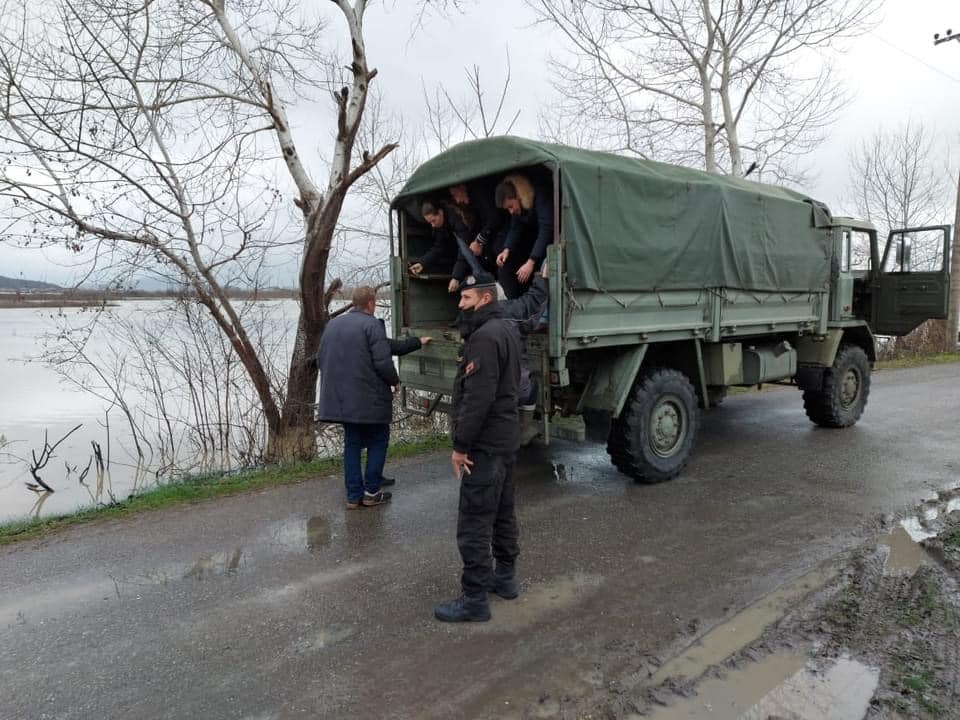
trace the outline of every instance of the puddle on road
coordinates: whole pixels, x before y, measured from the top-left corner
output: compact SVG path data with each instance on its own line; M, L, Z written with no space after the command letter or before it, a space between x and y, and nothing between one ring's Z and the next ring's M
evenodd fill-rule
M241 567L243 555L243 548L237 548L230 553L219 553L215 555L200 558L192 564L183 576L184 579L190 579L203 580L222 575L233 574Z
M696 697L681 699L667 707L658 708L643 718L650 720L765 720L780 718L794 720L850 720L863 718L879 681L879 671L844 656L823 669L808 662L804 652L774 654L742 669L732 671L724 678L710 678L698 684Z
M786 680L803 668L808 658L802 652L770 656L741 670L732 671L724 678L710 678L697 685L695 697L680 699L666 707L658 708L646 716L647 720L674 720L704 718L718 719L727 718L738 718Z
M168 565L155 570L119 577L109 576L115 587L116 596L121 597L124 587L131 586L165 585L183 580L205 581L216 577L236 574L245 564L245 554L243 548L239 547L229 551L219 552L204 556L183 565Z
M692 680L699 677L707 668L720 662L758 639L766 627L780 619L788 609L807 594L831 580L838 573L836 568L830 567L816 570L798 578L766 596L732 618L709 631L683 653L661 666L650 682L650 686L656 686L668 678L682 676Z
M900 524L913 540L917 542L934 537L944 529L942 519L951 513L960 509L960 487L955 487L936 493L923 501L923 505L916 515L902 519Z
M316 552L329 546L336 535L333 531L332 523L326 516L318 515L308 518L294 517L269 525L260 532L252 541L253 546L267 545L286 551L298 552L303 551Z
M766 720L779 717L800 720L855 720L864 717L879 681L880 671L846 657L842 657L822 672L808 666L767 695L755 706L741 716L738 720Z
M908 531L902 526L898 526L890 533L879 538L877 543L887 546L889 550L884 567L884 575L912 574L923 564L929 564L929 556L912 538Z

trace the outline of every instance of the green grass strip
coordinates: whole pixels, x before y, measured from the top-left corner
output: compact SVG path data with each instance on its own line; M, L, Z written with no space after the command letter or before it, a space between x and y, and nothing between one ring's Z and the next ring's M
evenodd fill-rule
M875 364L877 369L899 369L960 362L960 352L942 352L933 354L925 355L908 356L879 361Z
M238 494L260 489L298 483L338 472L342 467L342 458L329 458L286 465L277 465L235 473L196 476L150 489L112 505L85 508L66 515L18 520L0 525L0 545L47 535L67 527L105 519L122 518L133 514L221 496ZM399 442L390 446L387 456L394 459L409 457L432 451L450 448L449 436L428 437L409 442Z

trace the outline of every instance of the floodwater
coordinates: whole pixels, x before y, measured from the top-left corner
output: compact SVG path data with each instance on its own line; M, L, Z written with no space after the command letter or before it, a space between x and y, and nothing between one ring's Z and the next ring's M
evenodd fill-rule
M117 401L105 388L115 380L116 366L141 362L134 351L118 338L114 318L126 324L125 333L146 323L172 323L170 332L161 336L173 346L182 339L175 331L182 318L173 319L164 312L169 303L164 300L118 301L98 323L83 348L88 357L102 360L100 367L106 377L98 379L91 367L79 371L99 390L98 394L80 390L40 359L51 336L69 329L76 333L95 319L97 311L83 308L0 309L0 364L4 386L0 398L0 435L4 440L0 449L0 522L29 515L48 516L70 512L78 508L125 498L131 491L169 479L180 467L192 472L222 468L230 464L221 453L214 466L205 462L181 432L168 433L171 440L163 447L156 441L144 448L142 461L132 441L133 434ZM266 333L277 358L284 358L295 323L297 306L294 301L269 301L254 303L260 330ZM150 417L155 405L146 401L143 392L128 384L122 388L122 399L147 427L147 439L159 436L158 419ZM165 402L176 404L175 415L182 420L190 418L190 403L184 402L182 381L158 372ZM37 474L54 492L35 492L27 486L39 487L30 470L35 458L42 462L45 444L57 447ZM97 444L105 465L102 472L98 473L93 442ZM246 382L242 374L236 371L235 382Z

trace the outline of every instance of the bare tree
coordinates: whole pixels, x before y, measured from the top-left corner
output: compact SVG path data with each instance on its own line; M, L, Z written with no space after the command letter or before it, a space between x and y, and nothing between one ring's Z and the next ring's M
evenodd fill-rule
M580 134L585 123L594 129L592 146L704 168L710 172L744 176L756 169L778 180L798 178L792 164L822 139L823 133L847 98L833 73L827 52L839 43L867 31L881 0L647 0L639 3L610 0L527 0L540 20L558 29L565 40L565 53L552 61L560 102L549 109L541 126L561 141L571 126Z
M921 122L910 121L893 130L879 129L850 153L850 196L858 214L874 223L884 235L892 229L939 224L948 216L948 184L940 167L934 137ZM913 266L921 270L942 267L943 249L939 238L931 233L926 244L922 243L913 248Z
M241 0L228 6L221 0L201 0L165 5L135 0L54 0L49 4L7 3L0 22L0 147L7 159L0 170L0 195L11 203L7 233L25 242L63 242L77 250L93 245L96 262L114 267L159 269L188 287L227 338L254 387L263 414L270 460L314 456L313 410L317 373L312 360L329 317L329 305L342 281L326 277L341 210L350 187L397 146L391 141L365 148L355 163L354 150L375 69L368 66L363 30L367 0L333 0L350 39L345 83L336 83L343 60L323 50L330 29L314 11L290 0ZM227 290L230 284L255 284L263 259L286 241L300 251L300 313L285 385L277 387ZM313 180L286 112L293 100L309 99L314 91L332 91L335 107L333 144L325 183ZM290 186L298 213L297 229L278 237L270 219ZM278 162L285 179L275 178Z
M455 98L443 85L437 85L431 92L423 85L423 96L426 113L424 132L426 143L442 150L462 141L509 134L522 112L519 108L512 112L507 108L512 74L509 53L507 53L505 76L491 103L482 81L480 69L477 65L464 70L468 89L464 95Z

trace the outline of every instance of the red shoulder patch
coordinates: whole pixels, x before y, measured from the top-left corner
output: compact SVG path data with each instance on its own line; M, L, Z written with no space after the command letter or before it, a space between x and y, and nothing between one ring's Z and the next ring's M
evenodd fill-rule
M464 370L464 375L469 376L475 373L479 368L478 362L472 361L467 364Z

